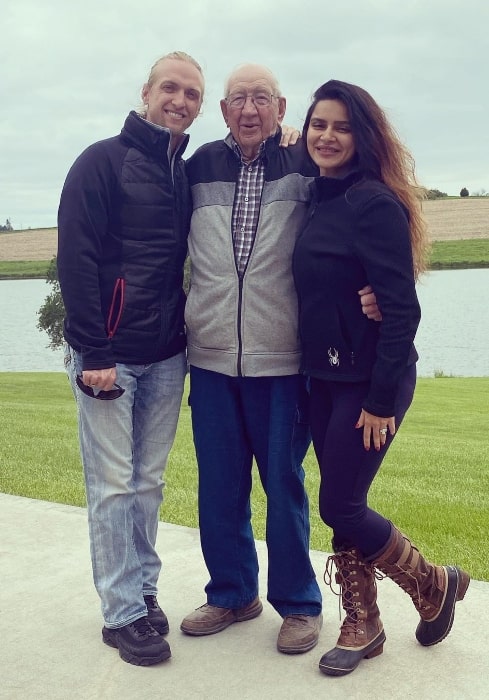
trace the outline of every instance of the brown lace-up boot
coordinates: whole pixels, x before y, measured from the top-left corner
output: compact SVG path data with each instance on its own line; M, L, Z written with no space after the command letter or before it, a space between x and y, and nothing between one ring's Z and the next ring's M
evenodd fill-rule
M377 588L374 568L363 560L356 549L350 548L347 550L339 551L328 558L324 578L327 585L332 589L332 563L336 565L336 582L341 586L341 601L346 615L343 621L336 647L323 655L319 663L320 670L327 675L340 676L352 672L363 658L372 658L382 653L385 636L377 603Z
M372 564L409 594L421 618L416 630L416 637L419 643L425 646L433 645L441 641L448 635L453 623L455 603L463 599L470 581L469 574L454 566L437 566L426 561L415 546L398 530L392 525L391 535L383 551L370 559Z

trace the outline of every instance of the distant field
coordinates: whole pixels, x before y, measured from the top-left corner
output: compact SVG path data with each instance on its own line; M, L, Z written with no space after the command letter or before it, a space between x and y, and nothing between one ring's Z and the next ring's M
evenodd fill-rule
M423 205L425 215L428 223L431 239L437 241L484 238L489 238L489 197L473 198L469 197L426 201ZM48 228L46 229L36 229L0 234L0 261L49 260L56 254L57 246L57 228Z
M489 197L430 200L423 202L423 210L428 223L430 235L433 241L439 241L484 238L489 238Z
M0 233L0 261L49 261L56 254L57 248L57 228L46 228L44 229L32 229L7 233Z

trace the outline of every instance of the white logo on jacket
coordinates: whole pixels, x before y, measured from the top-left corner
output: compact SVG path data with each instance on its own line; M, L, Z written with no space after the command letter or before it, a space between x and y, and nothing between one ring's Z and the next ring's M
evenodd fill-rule
M331 348L331 346L328 350L329 361L331 366L334 367L339 367L340 363L338 350L335 348Z

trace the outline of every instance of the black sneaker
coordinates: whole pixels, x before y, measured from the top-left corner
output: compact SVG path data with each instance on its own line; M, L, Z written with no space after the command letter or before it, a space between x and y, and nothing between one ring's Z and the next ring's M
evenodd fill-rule
M102 630L102 635L104 643L119 650L120 657L127 662L139 666L149 666L170 658L171 654L169 645L153 627L149 622L148 617L142 617L132 623L116 629L110 629L104 626Z
M145 595L144 599L148 613L148 619L150 623L160 635L166 635L169 631L169 625L167 617L160 607L157 601L156 596L152 595Z

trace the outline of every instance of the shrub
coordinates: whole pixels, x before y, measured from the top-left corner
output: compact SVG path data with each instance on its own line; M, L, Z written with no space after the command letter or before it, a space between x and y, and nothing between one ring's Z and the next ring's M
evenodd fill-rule
M447 193L441 191L437 189L430 189L426 191L426 198L429 200L444 198L448 196Z
M63 323L65 312L58 279L56 257L53 257L49 265L46 277L46 282L52 286L52 291L48 295L38 312L38 320L37 327L42 330L46 331L50 340L48 347L54 350L63 346Z

